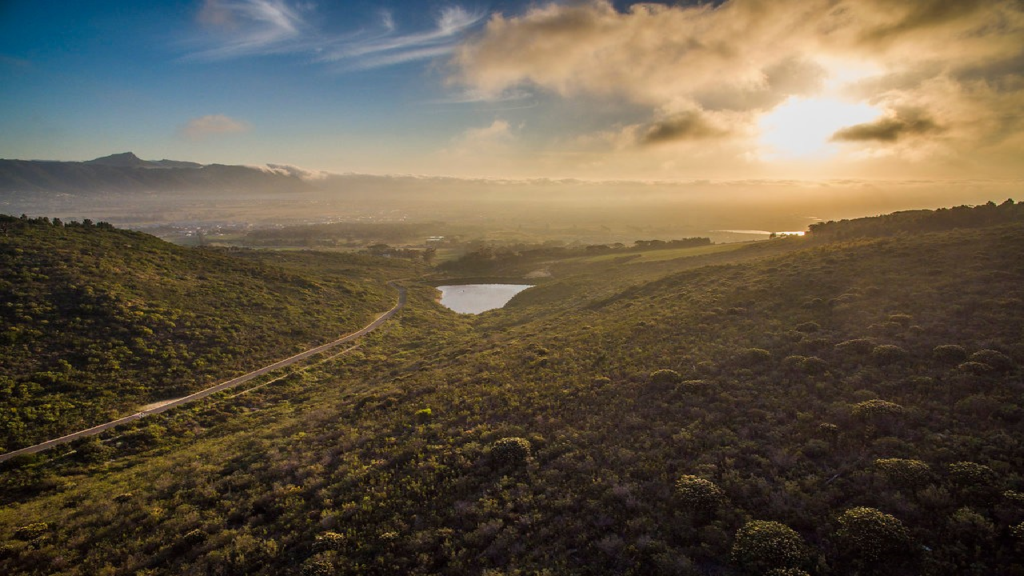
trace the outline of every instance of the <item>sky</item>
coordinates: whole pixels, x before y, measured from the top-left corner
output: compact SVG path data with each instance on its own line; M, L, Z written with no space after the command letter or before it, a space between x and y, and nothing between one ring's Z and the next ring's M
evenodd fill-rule
M557 178L658 180L831 179L955 180L1024 179L1024 4L1018 0L730 0L722 2L635 3L604 0L555 1L417 0L168 0L163 2L0 0L0 158L82 160L129 150L144 158L232 164L289 164L312 171L503 178Z

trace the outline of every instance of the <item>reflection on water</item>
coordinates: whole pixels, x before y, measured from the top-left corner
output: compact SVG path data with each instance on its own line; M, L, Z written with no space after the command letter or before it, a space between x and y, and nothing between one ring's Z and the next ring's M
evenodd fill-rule
M442 293L441 304L456 312L462 313L477 314L489 310L503 307L509 300L521 291L531 287L531 285L507 284L469 284L467 285L441 286L437 287Z

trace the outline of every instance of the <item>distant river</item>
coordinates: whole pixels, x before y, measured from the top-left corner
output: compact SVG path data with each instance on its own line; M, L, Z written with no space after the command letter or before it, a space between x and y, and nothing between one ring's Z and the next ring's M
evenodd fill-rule
M485 311L502 307L521 291L531 287L531 285L505 284L469 284L467 285L439 286L442 295L440 303L452 310L460 313L477 314Z

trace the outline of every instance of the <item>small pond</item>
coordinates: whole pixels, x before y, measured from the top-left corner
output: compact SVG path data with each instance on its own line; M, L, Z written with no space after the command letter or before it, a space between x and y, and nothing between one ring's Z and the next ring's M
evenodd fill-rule
M460 313L477 314L485 311L502 307L520 292L533 286L516 284L469 284L465 285L437 286L442 294L440 302L443 306Z

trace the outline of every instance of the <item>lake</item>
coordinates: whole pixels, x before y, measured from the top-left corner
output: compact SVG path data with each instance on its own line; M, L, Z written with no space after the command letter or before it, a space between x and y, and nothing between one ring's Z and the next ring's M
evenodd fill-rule
M468 284L466 285L438 286L442 294L440 303L444 306L459 313L476 314L493 309L501 308L517 294L533 285L507 284Z

